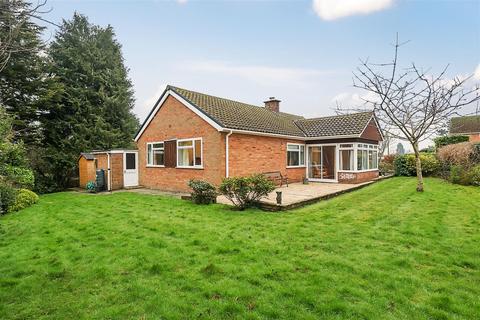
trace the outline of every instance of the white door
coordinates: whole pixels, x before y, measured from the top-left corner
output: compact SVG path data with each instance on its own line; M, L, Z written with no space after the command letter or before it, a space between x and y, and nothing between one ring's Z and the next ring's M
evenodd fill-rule
M125 152L124 155L124 187L129 187L138 186L138 153L136 152Z

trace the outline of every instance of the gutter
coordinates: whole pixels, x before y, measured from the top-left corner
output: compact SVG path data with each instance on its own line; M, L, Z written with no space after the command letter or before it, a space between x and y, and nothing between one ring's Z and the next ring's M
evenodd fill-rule
M272 137L304 141L318 140L329 139L354 138L360 138L361 134L344 135L328 136L311 137L301 136L295 136L280 134L268 133L264 132L244 130L236 129L232 129L224 128L223 132L231 132L241 134Z
M229 130L231 131L227 134L225 139L226 143L225 164L226 168L225 173L226 171L226 178L230 177L229 176L229 136L233 134L233 130Z

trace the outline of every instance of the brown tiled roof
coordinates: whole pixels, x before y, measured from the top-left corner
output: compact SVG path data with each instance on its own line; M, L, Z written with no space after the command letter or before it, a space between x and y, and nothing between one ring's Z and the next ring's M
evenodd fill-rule
M373 112L365 112L352 114L306 119L304 117L281 112L275 112L262 107L196 92L172 86L168 86L164 94L169 90L171 90L180 96L221 127L226 129L241 130L298 137L311 137L360 136L370 120L373 116ZM147 122L155 108L151 112L138 132L137 136L147 124Z
M227 99L222 98L175 87L170 86L166 89L171 89L199 109L217 123L224 128L269 133L284 135L299 136L304 136L304 133L295 124L293 120L302 119L304 117L280 112L274 112L265 108Z
M309 119L296 120L295 122L298 127L304 132L307 137L316 137L341 136L360 135L363 131L373 116L373 112L363 112L357 113L350 114L324 117Z
M451 119L450 124L450 132L451 134L470 133L476 133L480 132L480 115L476 115L478 116L471 116L455 117Z

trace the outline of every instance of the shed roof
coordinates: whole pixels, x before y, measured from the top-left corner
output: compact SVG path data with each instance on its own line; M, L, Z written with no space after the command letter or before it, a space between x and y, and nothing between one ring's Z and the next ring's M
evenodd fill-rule
M95 158L93 154L91 153L81 153L80 156L81 158L82 156L87 160L94 160Z

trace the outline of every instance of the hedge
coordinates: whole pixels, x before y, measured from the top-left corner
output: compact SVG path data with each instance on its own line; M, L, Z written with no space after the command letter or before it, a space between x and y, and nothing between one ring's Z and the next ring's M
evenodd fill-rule
M439 148L447 145L460 143L469 141L469 137L464 135L456 135L452 136L446 136L438 137L434 139L435 146L437 149Z
M404 155L398 155L395 157L394 164L395 176L416 176L416 162L414 154L406 154ZM422 167L422 174L425 176L433 175L437 172L440 166L435 154L427 153L421 153L420 156Z

